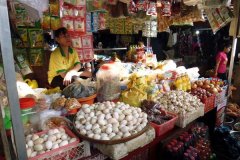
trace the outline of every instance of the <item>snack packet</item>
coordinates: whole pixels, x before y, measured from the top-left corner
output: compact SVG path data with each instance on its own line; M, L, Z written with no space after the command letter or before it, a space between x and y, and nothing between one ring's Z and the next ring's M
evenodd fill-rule
M74 23L73 18L68 17L64 17L63 19L62 17L62 26L66 28L67 28L67 30L71 32L72 31L74 31Z
M41 29L30 29L28 30L29 34L30 46L32 48L39 47L43 47L43 30Z
M51 28L52 30L56 30L61 27L61 21L59 17L51 17Z

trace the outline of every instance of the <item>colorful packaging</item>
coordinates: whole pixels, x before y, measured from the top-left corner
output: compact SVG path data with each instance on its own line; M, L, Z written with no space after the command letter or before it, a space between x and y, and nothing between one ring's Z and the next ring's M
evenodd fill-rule
M42 49L30 49L29 56L30 54L30 65L35 66L42 66L43 64L43 53Z
M62 8L62 16L65 17L70 17L74 15L74 8L72 6L68 5L63 5Z
M74 23L73 18L69 17L63 17L62 20L62 26L66 28L67 28L67 30L71 32L72 31L74 31Z
M147 7L147 10L146 15L153 15L151 16L157 15L156 4L155 2L150 2Z
M83 62L84 61L83 50L79 48L74 49L77 51L78 55L80 61Z
M82 46L81 37L75 34L76 35L72 35L71 38L72 42L72 46L75 48L82 48Z
M86 35L81 37L82 41L82 48L93 48L93 39L92 35Z
M51 17L51 28L52 30L56 30L61 27L61 21L59 17Z
M28 31L30 43L30 47L33 48L39 47L43 47L43 40L44 42L43 35L43 30L41 29L29 29Z
M84 61L88 61L93 59L94 58L94 54L93 49L83 49L83 53Z
M32 73L32 71L29 66L29 64L27 58L27 53L26 49L19 49L15 51L16 55L16 61L17 67L19 67L21 74L25 76L26 75Z
M59 8L59 4L56 0L54 3L50 3L49 5L50 13L52 16L59 16L60 6Z
M78 17L74 19L74 30L77 32L85 33L86 32L86 28L85 24L86 26L85 19L85 18Z
M51 18L50 15L43 15L42 24L42 28L46 30L50 29L51 26L50 25Z
M162 3L161 11L161 15L164 16L171 16L171 4L169 0L164 0L160 3Z
M75 7L74 10L74 16L78 17L85 18L86 10L85 6L77 6L79 7Z
M17 29L20 36L20 41L17 41L16 44L17 47L28 47L29 46L28 39L28 33L26 28L19 28Z

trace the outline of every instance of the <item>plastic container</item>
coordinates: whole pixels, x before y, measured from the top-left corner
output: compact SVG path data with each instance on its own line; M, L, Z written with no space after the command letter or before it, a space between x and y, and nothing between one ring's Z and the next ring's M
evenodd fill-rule
M81 98L77 99L80 104L89 104L89 105L94 103L95 97L96 99L97 94L93 94L92 96Z
M166 133L174 128L175 124L176 120L177 122L178 117L177 115L169 112L167 112L167 114L173 116L173 118L166 122L160 125L156 124L157 123L150 122L151 126L155 129L156 135L156 136L160 136Z
M97 90L98 94L97 98L99 102L117 100L115 99L119 99L121 93L120 72L120 67L116 64L118 63L110 63L102 65L97 73Z
M204 113L206 113L213 109L214 109L215 105L215 99L216 95L212 95L212 96L202 100L202 102L203 102L205 106L204 109Z
M30 114L32 114L32 110L35 105L36 104L34 99L32 98L20 98L19 100L21 112L21 118L24 125L28 123L29 121Z
M84 144L85 144L84 142L80 143L79 139L68 129L64 127L66 134L68 134L71 138L75 138L78 139L74 142L70 143L69 144L58 148L44 153L31 158L28 159L30 160L46 160L63 159L79 159L85 156L84 154L85 150ZM46 133L49 131L47 130L39 133L37 133L37 135L41 135Z

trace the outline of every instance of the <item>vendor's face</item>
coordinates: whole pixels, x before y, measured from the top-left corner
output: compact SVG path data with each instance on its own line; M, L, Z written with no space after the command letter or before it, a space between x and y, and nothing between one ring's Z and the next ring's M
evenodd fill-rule
M227 54L228 53L231 51L231 47L225 47L224 50Z
M71 40L69 34L68 33L66 34L61 34L58 38L57 36L56 40L61 46L68 47L72 45L71 42Z

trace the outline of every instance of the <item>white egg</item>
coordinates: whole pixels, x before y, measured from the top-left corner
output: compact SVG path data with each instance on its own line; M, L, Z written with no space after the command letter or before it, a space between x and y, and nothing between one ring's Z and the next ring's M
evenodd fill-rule
M111 139L117 134L113 132L109 134L109 138Z
M118 121L114 118L110 118L109 120L108 118L108 123L113 124L113 123L117 123Z
M104 120L105 116L104 114L100 114L99 116L98 114L98 120Z
M139 132L140 131L143 129L141 125L139 125L136 130Z
M123 136L123 133L122 132L118 132L117 135L121 137Z
M82 107L84 109L88 108L90 105L88 104L83 104Z
M37 152L32 152L30 156L31 157L35 157L37 154Z
M112 132L117 133L119 132L119 128L117 127L113 127L112 130Z
M100 134L101 133L101 129L100 128L96 128L96 130L95 128L93 132L96 134Z
M137 134L137 131L136 130L132 130L130 131L131 135L136 134Z
M102 126L106 125L107 123L107 121L105 120L100 119L99 121L98 119L98 124Z
M132 115L128 115L126 118L127 121L132 121L133 120L133 116Z
M35 133L32 137L32 141L34 141L38 139L40 137L37 135Z
M53 129L50 129L48 132L48 134L49 136L55 134Z
M92 111L88 108L83 108L84 113L88 114L89 113Z
M30 157L32 153L32 149L30 148L28 148L27 151L27 157Z
M68 137L67 134L63 134L61 137L62 140L67 140Z
M93 119L92 117L90 122L92 125L96 123L97 122L97 118L93 117Z
M78 140L75 138L71 138L69 141L69 143L73 143L74 142Z
M48 140L53 142L57 140L57 137L54 135L50 135L48 138Z
M80 129L81 125L82 124L76 124L76 128L79 129Z
M59 144L63 141L60 139L59 139L55 142L58 144Z
M59 130L61 133L65 133L65 129L63 128L59 128Z
M89 124L85 126L85 128L87 131L92 129L92 124Z
M121 125L126 125L127 124L127 120L122 120L120 124Z
M39 151L43 150L43 145L41 144L36 144L38 145L34 145L34 149L35 151Z
M27 143L27 144L29 147L33 147L34 144L32 140L29 140Z
M92 111L89 115L91 116L89 117L94 117L95 115L94 111L93 113Z
M94 134L95 133L93 133L86 135L90 138L93 138Z
M43 138L39 138L35 140L34 143L35 145L40 144L42 144L44 142Z
M97 124L94 124L92 128L93 130L100 127L100 125L96 123Z
M112 127L119 127L119 123L118 122L113 124L112 123Z
M125 133L129 131L129 128L126 126L124 126L119 129L124 133Z
M59 146L57 142L56 144L53 144L52 149L56 149L60 147Z
M111 111L108 109L104 109L103 112L105 114L107 114Z
M107 127L106 132L108 134L112 133L112 128L111 127Z
M96 114L97 117L99 115L103 113L101 111L97 111Z
M119 115L118 112L114 112L113 114L113 118L117 119L118 120L119 119Z
M101 136L101 140L110 140L108 136L103 136L102 138Z
M81 131L80 129L80 134L83 135L84 135L88 132L84 129L82 129Z
M107 128L106 126L103 126L100 128L102 133L105 133Z
M52 141L47 141L45 144L46 149L50 149L49 150L53 147L53 145Z
M55 128L53 132L55 133L53 134L60 133L60 131L56 128Z
M128 137L132 135L128 132L127 132L125 133L124 133L123 137Z
M58 140L59 139L61 138L61 133L55 133L57 134L54 134Z
M111 114L109 112L105 117L106 120L110 119L111 118L112 118Z
M32 139L32 135L31 134L26 136L26 141L28 141Z
M87 122L90 122L91 118L89 115L86 119Z
M64 146L68 144L68 142L69 141L65 140L63 141L59 144L59 148L60 147Z
M102 137L98 134L96 134L92 137L95 139L100 139Z
M125 115L124 114L120 114L119 117L119 119L117 120L121 121L125 119Z

